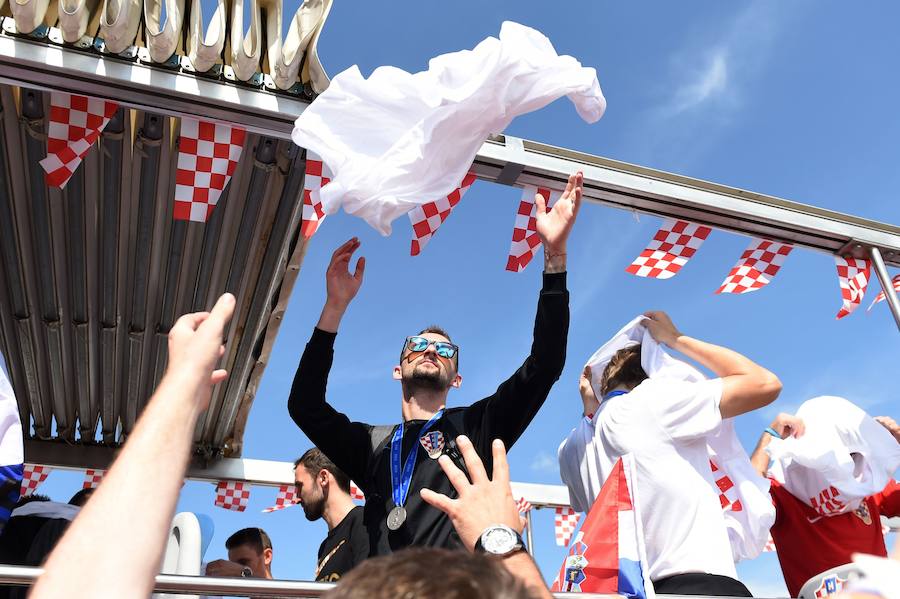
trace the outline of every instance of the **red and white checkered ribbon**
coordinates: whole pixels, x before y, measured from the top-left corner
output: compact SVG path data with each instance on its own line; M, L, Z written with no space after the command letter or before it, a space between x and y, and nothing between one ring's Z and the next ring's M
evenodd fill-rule
M718 489L720 503L724 512L729 510L737 512L742 511L743 507L737 495L737 490L732 480L716 465L714 461L710 460L710 465L716 485Z
M835 259L843 303L836 317L840 319L854 312L862 302L870 278L871 262L867 259L847 258L836 256Z
M216 488L216 496L214 505L228 510L244 512L249 502L250 493L249 484L237 481L220 481Z
M567 546L577 527L580 518L580 514L576 512L570 507L556 507L555 511L554 526L557 546Z
M411 243L411 248L410 252L412 256L418 255L431 239L441 225L449 216L452 210L458 203L477 178L473 173L468 173L464 178L460 186L445 197L413 208L408 214L412 225L414 237Z
M716 292L717 294L726 293L742 294L754 291L768 284L777 273L785 259L794 247L790 244L781 243L754 238L739 260L729 273L722 285Z
M876 297L872 303L867 310L867 312L871 310L876 304L881 302L886 299L885 291L883 289ZM900 273L892 279L892 286L895 292L900 293Z
M541 244L539 236L536 230L536 213L535 194L540 193L545 200L548 210L552 202L561 197L561 192L553 191L546 188L538 188L527 185L523 190L516 216L506 270L514 272L521 272L532 259L537 247Z
M350 486L350 495L352 499L361 501L365 501L365 497L363 493L354 482L351 481Z
M51 468L42 465L28 464L24 464L23 475L20 491L21 496L28 496L34 493L37 488L49 475Z
M519 513L523 515L530 511L534 507L525 498L521 498L516 501L516 506Z
M772 552L776 551L776 545L770 533L762 551L764 552Z
M181 121L174 204L174 219L206 222L233 174L240 159L246 135L245 129L226 124L215 123L184 117Z
M48 123L47 140L48 156L39 162L46 173L45 178L47 185L51 187L63 188L81 163L84 157L100 136L102 131L119 108L117 103L95 98L52 91Z
M308 239L313 235L326 216L320 198L320 189L330 182L332 176L319 156L307 150L306 165L306 171L304 181L301 234Z
M698 250L711 232L711 228L680 220L667 219L648 245L625 271L637 276L664 279L672 278L679 271Z
M292 484L287 485L280 485L278 493L276 497L275 504L262 510L263 513L269 513L291 507L297 504L299 499L296 493L296 486Z
M97 488L101 482L106 471L100 470L86 469L82 489Z

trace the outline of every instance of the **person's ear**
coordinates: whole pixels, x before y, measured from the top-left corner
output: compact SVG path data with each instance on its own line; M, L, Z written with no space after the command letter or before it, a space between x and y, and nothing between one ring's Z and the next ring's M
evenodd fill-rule
M324 488L329 482L328 478L329 472L325 469L321 469L318 475L320 485Z
M402 378L401 367L398 365L393 368L393 372L392 377L395 380L401 380Z
M272 548L265 548L263 554L263 558L265 566L270 566L273 558L273 552Z
M462 382L462 376L458 374L456 374L453 379L451 383L451 386L455 388L459 388L461 386Z

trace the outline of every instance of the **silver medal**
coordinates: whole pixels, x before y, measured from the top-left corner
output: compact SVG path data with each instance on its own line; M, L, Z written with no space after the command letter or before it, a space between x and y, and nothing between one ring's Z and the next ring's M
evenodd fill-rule
M389 513L387 517L387 526L390 530L395 531L399 529L405 522L407 515L406 510L401 506L395 506Z

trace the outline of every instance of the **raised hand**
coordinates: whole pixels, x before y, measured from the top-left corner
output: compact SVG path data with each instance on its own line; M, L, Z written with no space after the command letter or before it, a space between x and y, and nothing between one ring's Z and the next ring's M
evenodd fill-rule
M900 444L900 425L892 418L885 416L880 416L873 418L888 430ZM898 543L898 547L900 547L900 543Z
M647 318L639 324L647 328L654 340L667 346L672 347L676 340L681 334L675 326L671 319L665 312L659 311L649 311L643 314Z
M772 421L771 428L780 434L783 440L791 436L797 438L801 437L805 432L805 425L802 419L792 415L784 413L781 413Z
M536 209L536 229L544 247L545 256L564 255L566 251L566 243L581 204L583 179L583 174L579 172L570 176L565 191L551 209L547 210L547 199L537 193L535 199Z
M327 299L316 328L329 332L336 333L341 319L349 304L356 295L362 283L365 269L365 258L361 257L357 260L354 272L350 273L349 266L354 253L360 246L360 241L354 237L337 248L333 254L326 272L326 279Z
M586 365L583 370L579 379L579 392L582 399L584 410L584 415L594 414L599 407L599 403L591 383L592 371L590 366Z

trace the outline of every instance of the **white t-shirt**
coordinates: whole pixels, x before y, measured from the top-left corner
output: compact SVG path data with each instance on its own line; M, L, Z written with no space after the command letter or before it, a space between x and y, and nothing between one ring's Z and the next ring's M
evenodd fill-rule
M619 457L627 452L634 455L637 474L636 480L648 562L650 580L656 580L680 573L703 572L736 578L731 547L720 502L715 492L707 446L707 435L716 432L722 421L719 407L722 391L722 379L691 382L669 379L647 379L628 394L611 398L603 402L591 421L585 418L560 447L559 456L562 478L569 488L573 506L580 511L588 510Z

